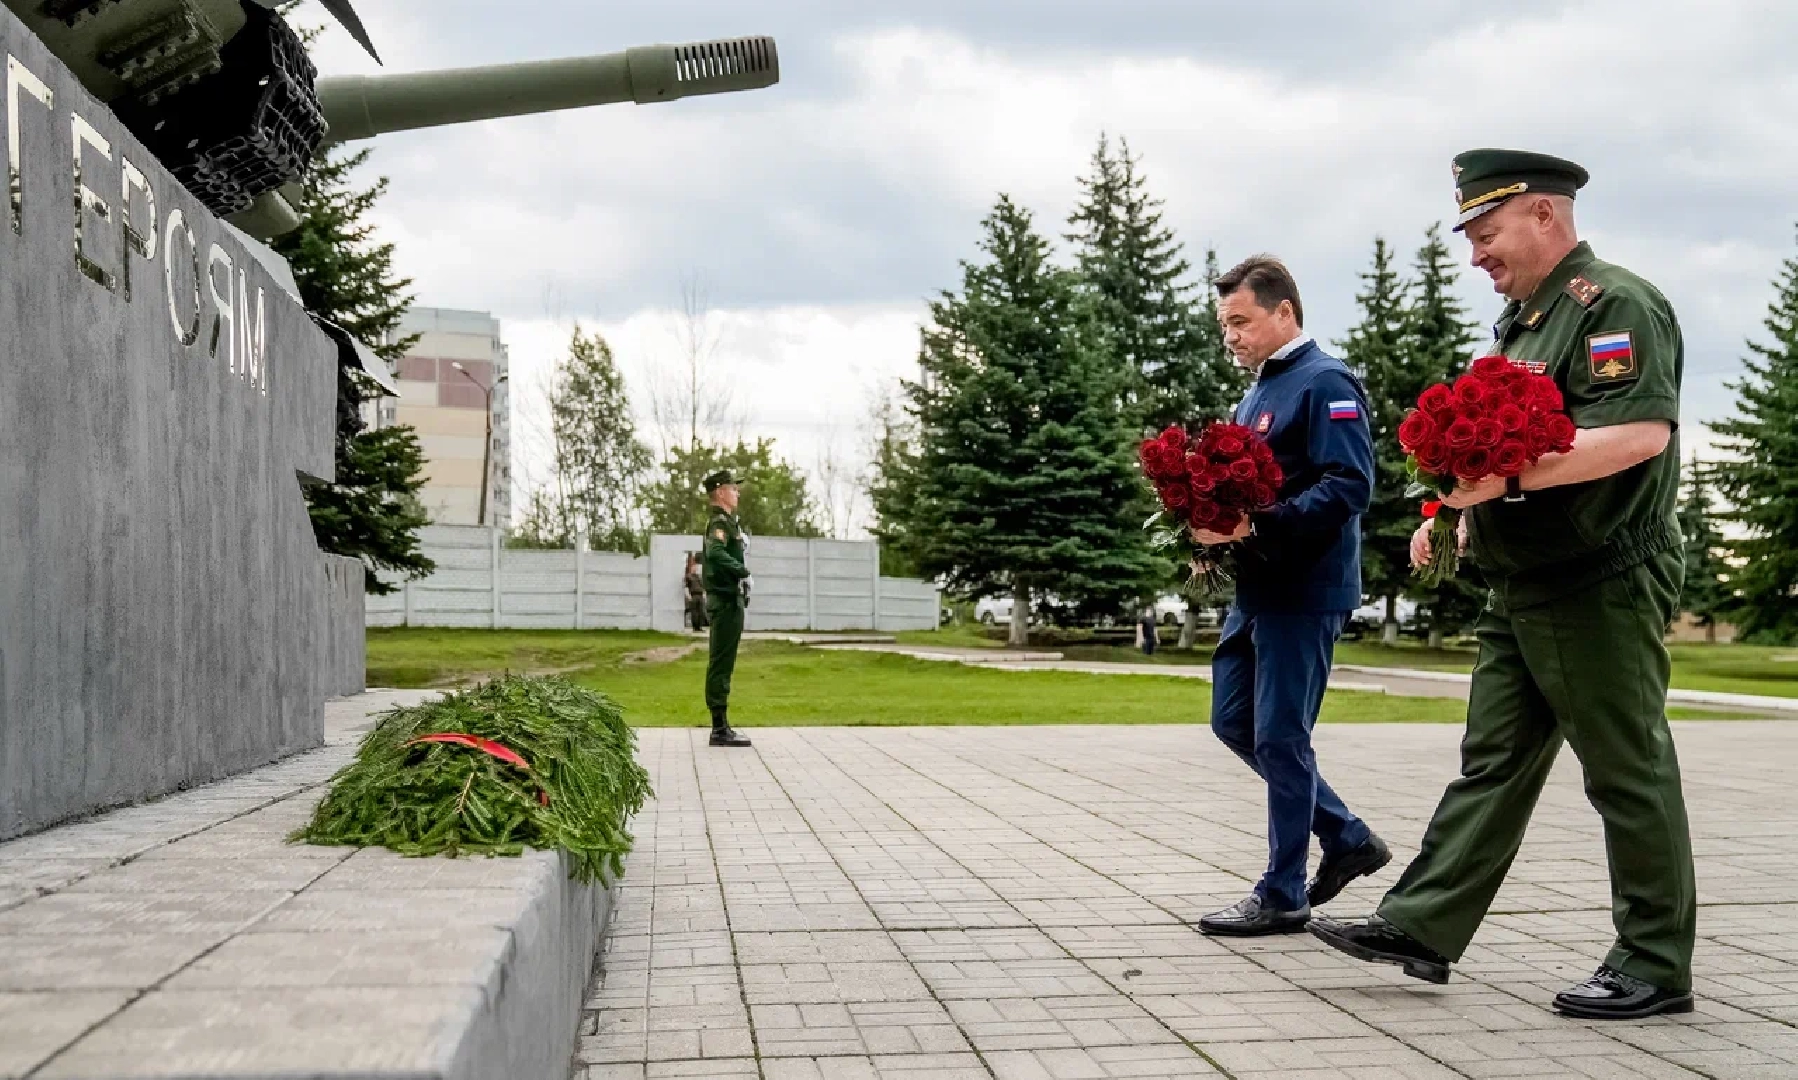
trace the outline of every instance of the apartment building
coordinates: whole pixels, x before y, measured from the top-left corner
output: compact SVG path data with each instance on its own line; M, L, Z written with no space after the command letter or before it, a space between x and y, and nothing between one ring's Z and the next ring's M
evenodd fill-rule
M421 337L397 363L395 374L400 397L382 401L377 413L380 425L408 424L417 431L426 459L426 482L419 496L434 524L508 524L511 515L510 392L507 348L501 338L499 321L487 312L439 308L413 307L394 336L396 341L417 333ZM486 479L486 513L482 518L483 471Z

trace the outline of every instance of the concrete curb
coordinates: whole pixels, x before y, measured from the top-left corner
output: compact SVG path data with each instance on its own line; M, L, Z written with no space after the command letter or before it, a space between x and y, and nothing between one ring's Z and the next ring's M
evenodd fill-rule
M454 1044L439 1075L445 1080L485 1080L496 1077L517 1077L526 1080L567 1080L594 962L614 906L615 891L600 884L585 885L568 878L565 856L545 857L550 871L533 881L531 899L511 929L511 944L492 970L487 984L459 1025L446 1034L446 1044Z
M383 706L432 695L379 693L327 704L328 747L149 804L126 808L0 845L0 1075L56 1080L146 1080L178 1076L225 1080L568 1080L594 961L617 896L609 884L574 882L563 854L529 850L519 857L407 858L384 849L290 845L284 838L308 818L328 779L352 757L357 736Z

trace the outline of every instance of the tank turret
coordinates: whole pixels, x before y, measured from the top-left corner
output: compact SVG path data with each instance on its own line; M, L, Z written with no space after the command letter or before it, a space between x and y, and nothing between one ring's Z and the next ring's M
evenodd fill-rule
M290 201L319 147L396 131L620 102L647 103L772 86L780 77L774 40L758 36L679 45L651 45L603 55L410 74L319 79L300 38L275 9L279 0L2 0L206 207L254 237L266 239L298 226ZM375 51L348 0L320 1L371 54Z

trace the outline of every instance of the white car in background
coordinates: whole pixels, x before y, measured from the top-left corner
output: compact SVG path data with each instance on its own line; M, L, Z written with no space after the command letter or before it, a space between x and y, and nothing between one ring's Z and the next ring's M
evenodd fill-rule
M986 597L976 601L974 610L976 622L989 626L1010 624L1014 600L1010 597Z
M1157 598L1154 607L1157 621L1167 626L1177 626L1182 624L1188 610L1188 604L1185 598L1176 594L1166 594Z
M1357 609L1352 616L1353 622L1367 629L1376 631L1384 625L1386 618L1386 602L1382 597ZM1398 625L1402 628L1409 628L1416 622L1417 602L1400 596L1396 601L1394 612Z

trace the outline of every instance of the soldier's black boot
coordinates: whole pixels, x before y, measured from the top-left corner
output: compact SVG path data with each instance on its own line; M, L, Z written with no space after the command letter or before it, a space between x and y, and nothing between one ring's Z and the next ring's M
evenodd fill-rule
M1314 917L1307 926L1311 933L1326 943L1356 959L1400 965L1406 975L1439 984L1448 982L1450 975L1450 961L1375 914L1362 922L1341 922L1322 916Z
M710 746L739 747L748 747L752 745L751 740L737 732L728 724L726 709L719 709L712 712L712 728L710 739Z
M1661 988L1606 966L1600 966L1590 979L1557 995L1553 1002L1554 1009L1563 1015L1585 1019L1606 1020L1610 1019L1633 1020L1664 1013L1691 1013L1695 1008L1691 992Z

